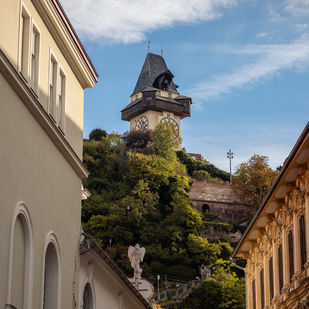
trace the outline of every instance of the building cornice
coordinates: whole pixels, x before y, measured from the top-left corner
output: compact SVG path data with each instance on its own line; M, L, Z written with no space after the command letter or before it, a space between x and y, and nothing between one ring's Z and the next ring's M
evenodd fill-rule
M32 0L32 2L55 41L72 69L83 88L92 88L97 82L98 75L91 61L77 35L67 16L58 0Z
M5 78L35 118L56 146L72 167L78 176L82 179L88 177L89 173L79 158L65 138L58 128L57 128L35 96L31 89L27 86L22 78L7 58L0 48L0 71Z

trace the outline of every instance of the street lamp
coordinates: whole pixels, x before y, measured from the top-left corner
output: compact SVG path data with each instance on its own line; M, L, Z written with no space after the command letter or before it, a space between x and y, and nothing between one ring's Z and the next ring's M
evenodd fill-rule
M112 239L109 239L110 253L111 256L111 249Z
M233 152L232 154L231 150L230 148L228 153L227 151L227 158L229 159L230 163L230 183L232 183L232 179L231 168L231 161L233 158Z

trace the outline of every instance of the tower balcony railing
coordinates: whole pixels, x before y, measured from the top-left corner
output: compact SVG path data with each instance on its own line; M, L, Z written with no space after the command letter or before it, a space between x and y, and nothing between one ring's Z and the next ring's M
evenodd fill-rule
M183 118L190 116L190 102L188 98L186 101L180 102L174 100L170 100L167 98L157 98L147 96L149 97L144 97L137 100L135 104L132 102L131 106L122 111L122 120L129 120L138 115L148 110L163 111L170 112Z

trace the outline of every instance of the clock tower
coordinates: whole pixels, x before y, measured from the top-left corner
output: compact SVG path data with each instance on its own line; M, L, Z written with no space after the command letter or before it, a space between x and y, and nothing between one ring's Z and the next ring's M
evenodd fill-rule
M181 135L181 125L180 121L185 118L191 116L191 106L192 102L191 98L179 94L177 90L178 86L173 81L174 76L168 68L162 56L150 53L148 53L134 90L131 96L131 103L126 106L121 112L122 113L121 120L130 121L130 130L142 130L153 129L161 122L169 122L174 123L180 137Z

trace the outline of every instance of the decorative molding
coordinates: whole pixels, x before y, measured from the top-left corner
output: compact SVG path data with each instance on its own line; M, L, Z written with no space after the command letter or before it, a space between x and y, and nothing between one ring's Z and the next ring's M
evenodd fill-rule
M2 50L0 48L0 71L17 94L53 142L72 167L78 176L82 179L87 178L89 174L88 170L84 167L81 161L70 145L57 127L52 121L45 110L39 102L18 72L15 69L6 57Z
M296 187L296 182L294 181L287 183L286 187L287 189L287 193L289 193L293 192L293 191Z
M285 204L286 202L285 203L285 198L281 198L276 200L276 205L279 210L281 210Z
M305 175L308 170L308 167L306 163L299 165L298 168L298 174L302 176Z

